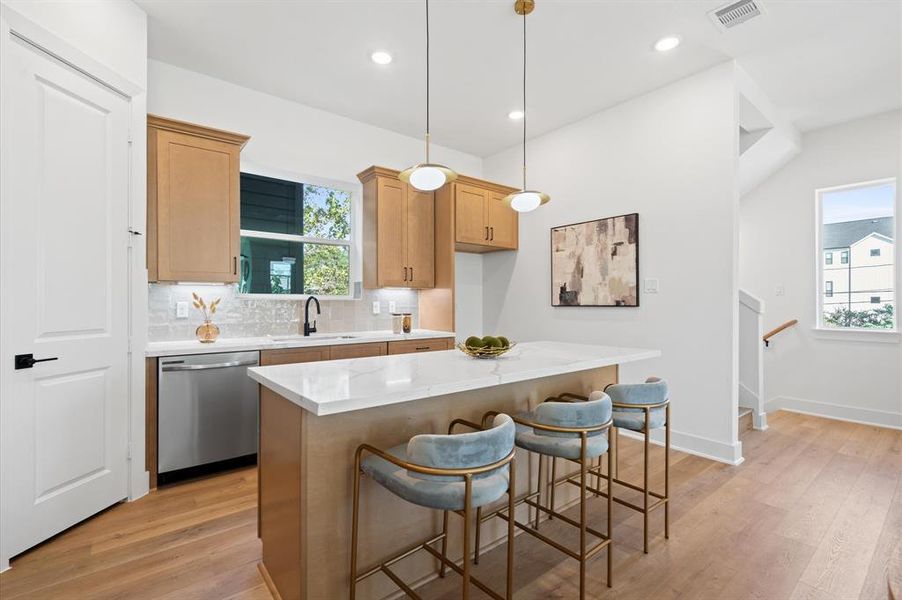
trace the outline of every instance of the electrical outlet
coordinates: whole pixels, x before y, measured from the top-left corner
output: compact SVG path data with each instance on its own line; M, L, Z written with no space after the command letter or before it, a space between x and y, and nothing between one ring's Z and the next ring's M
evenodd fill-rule
M655 278L648 278L644 280L644 291L649 294L657 294L659 291L659 280Z
M182 302L178 302L176 306L176 317L179 319L187 319L189 311L189 303L184 301Z
M376 315L380 314L381 310L380 303L379 301L373 301L372 307L372 311L374 315Z
M390 314L391 313L397 313L397 310L396 301L392 300L393 301L389 301L388 305Z
M784 296L785 292L785 286L781 284L776 286L775 293L776 296Z

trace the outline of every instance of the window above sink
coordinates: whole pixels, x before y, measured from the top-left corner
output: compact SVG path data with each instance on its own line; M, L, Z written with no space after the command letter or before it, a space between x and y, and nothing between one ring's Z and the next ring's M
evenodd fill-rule
M355 214L358 185L281 174L277 177L255 170L241 172L241 250L238 291L243 295L289 299L313 295L325 298L354 298L356 221Z

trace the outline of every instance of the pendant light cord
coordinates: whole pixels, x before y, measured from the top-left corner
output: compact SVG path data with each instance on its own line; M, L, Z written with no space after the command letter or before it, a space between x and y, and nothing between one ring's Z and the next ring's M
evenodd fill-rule
M527 55L526 10L523 13L523 99L523 143L522 147L523 163L523 189L526 190L526 149L527 127L526 92L527 60Z

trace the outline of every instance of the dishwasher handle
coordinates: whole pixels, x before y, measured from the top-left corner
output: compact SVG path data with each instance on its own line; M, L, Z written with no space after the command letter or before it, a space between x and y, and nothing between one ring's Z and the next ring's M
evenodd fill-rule
M258 366L258 360L246 360L242 361L235 361L222 363L208 364L169 364L163 363L162 372L185 371L195 371L217 369L246 366Z

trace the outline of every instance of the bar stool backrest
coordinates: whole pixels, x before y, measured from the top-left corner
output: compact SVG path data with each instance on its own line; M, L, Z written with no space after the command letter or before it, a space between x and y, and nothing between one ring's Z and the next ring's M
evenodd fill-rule
M605 390L616 404L658 404L668 399L668 387L665 380L655 377L649 377L645 383L631 384L617 384L609 385ZM643 408L618 408L619 411L628 412L643 412Z
M550 401L539 404L535 410L536 422L546 425L561 427L575 428L598 427L611 420L612 410L611 398L605 392L593 392L588 401L582 402L558 402ZM555 437L580 437L579 433L547 431L535 428L535 434ZM597 431L588 433L588 436L603 435L605 431Z
M407 453L408 461L421 466L450 469L462 469L479 467L492 464L505 458L513 451L515 435L515 426L513 420L507 414L499 414L494 417L492 428L486 430L452 435L434 434L423 434L414 436L408 443ZM432 475L407 471L411 477L422 479L442 481L463 481L461 476ZM500 470L508 469L506 465L495 470L474 475L473 480L494 475Z

